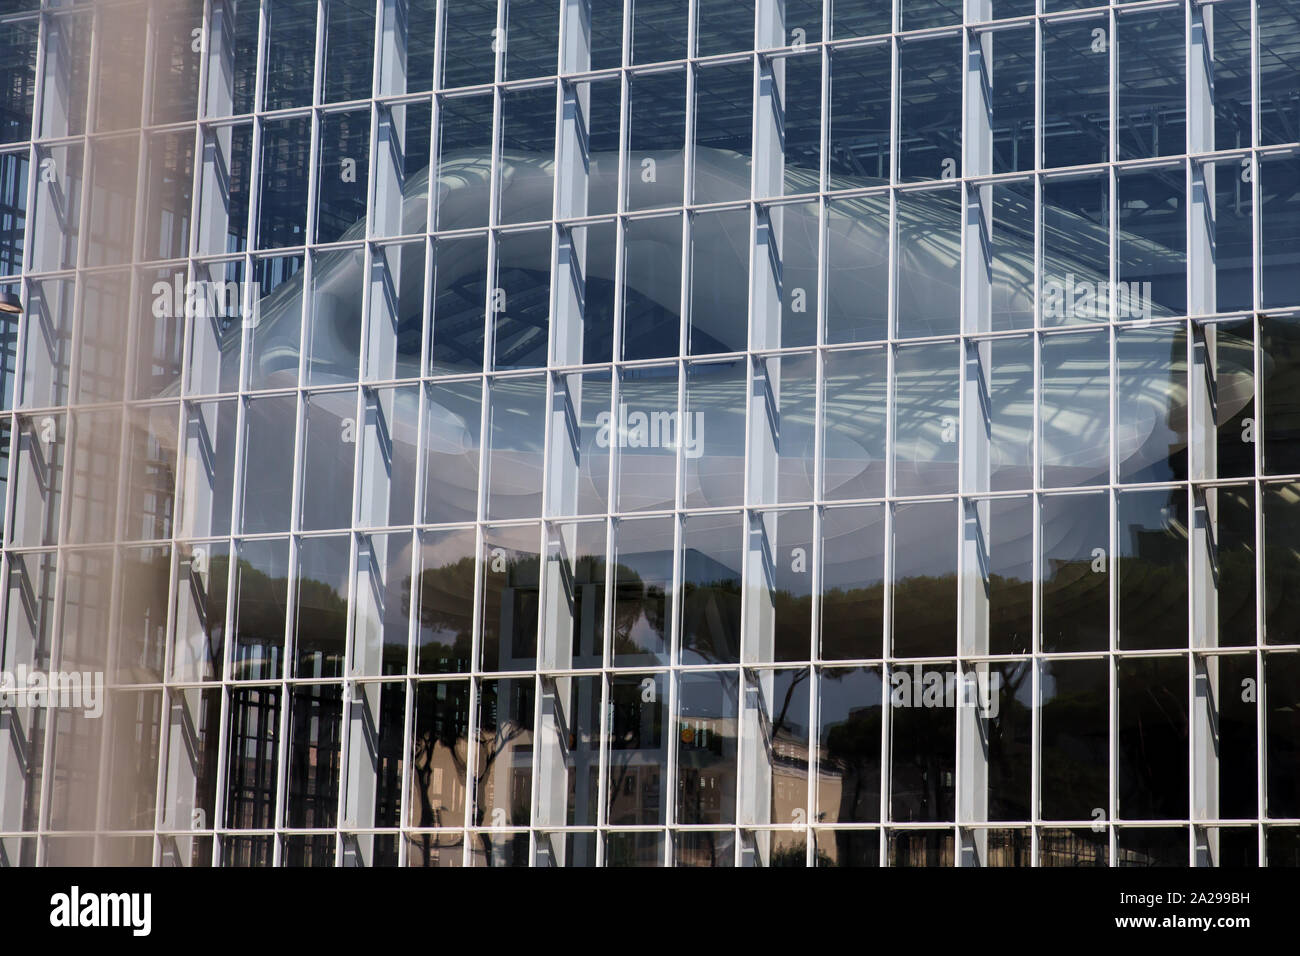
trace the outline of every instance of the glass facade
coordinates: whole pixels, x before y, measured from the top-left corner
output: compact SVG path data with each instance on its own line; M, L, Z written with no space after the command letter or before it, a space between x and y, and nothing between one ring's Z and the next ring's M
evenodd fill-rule
M1300 0L125 0L0 1L0 305L0 481L4 481L0 624L0 865L95 863L200 866L1280 866L1300 864L1300 529L1300 30ZM95 707L33 697L35 673L104 681Z

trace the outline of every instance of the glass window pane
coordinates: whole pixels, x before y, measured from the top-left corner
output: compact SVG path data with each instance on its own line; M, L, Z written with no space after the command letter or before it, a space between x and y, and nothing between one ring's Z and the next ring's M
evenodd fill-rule
M1109 683L1106 660L1102 659L1041 662L1040 691L1042 706L1040 721L1041 753L1040 777L1042 818L1049 820L1089 820L1104 821L1108 819L1108 771Z
M418 598L417 670L420 674L466 672L470 670L473 621L475 558L477 550L474 529L425 532L420 539L421 548Z
M825 355L823 406L823 493L827 501L879 497L885 493L885 457L887 378L887 356L883 349L829 352Z
M684 824L730 824L736 821L737 767L736 725L738 716L738 678L734 672L685 672L680 675L678 693L677 822Z
M1118 158L1122 160L1183 153L1187 150L1185 107L1184 17L1181 9L1168 9L1126 15L1118 19L1117 41L1119 46Z
M890 179L890 86L891 56L887 44L836 51L831 60L829 111L828 189L848 189L884 183Z
M1099 495L1054 495L1041 498L1042 586L1042 651L1046 653L1104 650L1109 646L1109 533L1109 507L1106 497Z
M885 508L879 505L825 509L821 525L821 615L820 658L825 661L881 658L884 613Z
M951 656L955 653L958 612L957 601L957 551L955 539L957 512L952 501L937 501L896 506L894 515L892 652L895 657L920 657Z
M488 671L507 671L528 670L536 667L540 596L539 527L533 524L487 529L484 534L481 652L481 667Z
M273 680L282 677L288 589L289 543L287 539L260 539L240 543L238 551L238 564L235 577L235 641L232 680Z
M664 824L666 815L664 782L668 772L669 721L668 714L668 673L650 675L620 674L609 677L609 746L606 778L607 796L607 822L613 825L645 825ZM619 855L607 853L607 865L619 865Z
M324 9L326 34L323 61L323 103L361 99L370 96L372 78L375 23L375 6L372 0L329 0Z
M611 660L614 666L651 666L669 663L673 582L674 520L669 517L619 521L615 527L614 609Z
M1048 168L1105 162L1109 157L1109 27L1105 16L1079 20L1045 23L1043 27L1042 59L1044 72L1044 114L1048 121L1043 131L1043 165ZM1070 0L1074 7L1090 4L1090 0ZM1058 0L1057 10L1065 4Z
M826 823L855 823L878 822L880 818L880 775L882 708L882 688L880 670L875 667L824 668L819 672L817 820Z

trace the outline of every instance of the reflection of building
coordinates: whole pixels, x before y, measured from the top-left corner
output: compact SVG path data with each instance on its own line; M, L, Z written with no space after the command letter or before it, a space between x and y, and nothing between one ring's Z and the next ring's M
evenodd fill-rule
M1239 0L1037 13L1034 3L898 4L691 0L100 0L72 5L5 4L0 24L0 287L23 311L0 314L0 453L3 511L0 665L105 671L111 692L103 721L29 708L0 709L0 863L116 862L191 865L1121 865L1295 862L1300 851L1300 635L1300 286L1294 266L1300 191L1294 72L1300 67L1300 0ZM889 677L918 663L953 679L1000 677L1000 710L886 705Z

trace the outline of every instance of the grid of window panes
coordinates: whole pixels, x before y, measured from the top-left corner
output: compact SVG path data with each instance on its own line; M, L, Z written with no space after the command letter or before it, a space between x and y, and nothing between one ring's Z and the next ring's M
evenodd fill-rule
M894 0L95 0L0 0L0 290L21 296L25 313L3 318L3 667L108 673L103 717L26 705L0 710L0 865L89 861L178 865L1294 865L1300 862L1300 353L1300 0Z

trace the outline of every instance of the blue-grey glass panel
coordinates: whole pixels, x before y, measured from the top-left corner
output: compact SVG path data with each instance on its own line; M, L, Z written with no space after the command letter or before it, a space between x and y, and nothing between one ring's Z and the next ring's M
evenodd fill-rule
M323 102L336 102L367 98L371 93L375 24L375 5L373 0L329 0L324 9L326 38L322 66L324 75L322 97Z
M882 684L879 667L824 668L819 674L817 820L829 823L878 823L880 814L880 768L882 712Z
M955 177L961 173L962 151L962 42L960 37L938 37L904 43L900 49L899 181L912 181Z
M434 244L434 269L430 355L430 373L435 375L480 370L483 364L484 322L487 291L487 236L469 236L435 239Z
M669 663L673 585L674 523L672 517L620 520L615 527L614 603L611 660L614 667L659 665ZM666 692L661 699L667 704Z
M308 173L311 139L311 119L303 117L264 123L263 127L258 232L258 248L270 248L299 245L305 242L307 211Z
M1045 653L1057 653L1106 650L1109 646L1109 506L1105 495L1054 495L1041 498L1042 598L1042 623L1041 650Z
M200 216L198 252L210 254L242 252L248 247L249 209L251 194L253 133L251 123L211 130L205 134L203 159L205 170L203 186L203 207L195 212Z
M228 694L227 724L225 826L231 829L271 828L274 824L277 782L282 690L277 687L246 687L231 689ZM225 866L269 866L272 860L272 836L223 837L221 859Z
M557 54L559 39L560 4L552 0L510 0L507 4L505 62L503 79L515 80L556 74L557 70Z
M954 819L956 756L956 667L950 663L889 671L891 711L890 739L890 819L898 821L950 821ZM890 831L890 865L936 865L951 858L951 851L934 848L933 841L941 835L934 831L908 833ZM954 707L947 706L949 682L954 688ZM942 835L951 841L951 832Z
M1035 11L1035 0L991 0L991 14L993 19L1005 19L1016 17L1033 15Z
M231 507L234 493L234 446L237 424L237 406L234 401L191 403L186 411L184 473L182 479L180 533L195 536L224 535L230 532Z
M1118 816L1125 820L1176 819L1188 816L1189 786L1189 725L1188 670L1186 657L1124 658L1117 662L1117 714L1116 723ZM1183 826L1175 829L1148 831L1169 841L1171 851L1164 861L1174 866L1187 864L1187 831ZM1120 854L1122 861L1127 848L1123 837L1136 831L1121 830Z
M957 333L960 326L960 288L962 193L956 188L942 190L899 194L896 206L897 240L897 316L896 335L901 338Z
M532 752L535 711L535 681L530 677L481 681L479 685L477 730L478 734L477 761L473 767L472 822L477 826L488 826L495 822L518 826L529 823L532 798ZM527 865L528 834L497 834L487 841L479 841L473 865ZM489 862L477 859L479 853L492 858Z
M664 783L668 770L668 748L670 740L669 674L662 673L653 675L623 674L609 678L609 744L607 777L607 822L616 825L642 825L663 824L666 814ZM662 857L662 834L637 833L624 835L610 834L611 843L621 836L629 840L651 838L659 848L657 857L649 847L649 865L658 865ZM607 847L607 865L628 865L624 850Z
M456 38L451 42L444 41L442 45L443 61L441 77L441 88L445 89L490 83L494 80L496 53L500 42L495 32L497 28L497 0L458 0L444 7L443 37ZM425 28L432 32L432 23Z
M183 257L188 251L193 194L194 138L192 131L187 129L183 132L160 134L150 139L148 148L149 162L148 186L146 193L145 228L146 232L142 257L146 259L166 259ZM5 205L5 180L13 173L0 161L0 209ZM5 271L4 254L4 213L0 213L0 272Z
M754 0L697 0L696 39L696 56L702 57L748 50L754 48Z
M1186 333L1181 326L1152 329L1121 329L1117 335L1115 376L1120 437L1118 475L1120 482L1144 482L1186 480L1188 446Z
M1029 654L1033 647L1033 540L1034 510L1032 498L1025 496L994 499L987 502L987 526L984 530L987 553L987 577L985 586L988 599L988 654ZM1006 687L1000 700L1000 706L1010 705L1013 695L1028 694L1027 674L1018 674L1026 683L1018 689L1014 686ZM972 518L976 506L970 505L966 516L968 523ZM1027 815L1010 819L1025 819Z
M494 519L540 516L542 503L545 404L546 400L546 380L543 375L497 379L490 382L488 423L489 445L487 460L487 517Z
M1105 162L1109 157L1109 36L1107 18L1101 17L1061 23L1044 23L1043 30L1044 91L1043 165L1047 168ZM1091 6L1091 0L1077 0L1077 6Z
M566 501L554 503L553 512L573 508L576 514L599 514L608 510L609 458L615 435L611 414L611 372L607 369L583 373L575 373L556 380L557 398L571 403L576 422L576 453L578 476L576 497L566 496Z
M135 349L135 367L128 391L128 398L151 398L163 395L175 396L179 390L185 320L184 298L180 309L175 308L174 294L178 284L183 288L186 276L183 271L164 269L140 273L134 316L140 330ZM17 323L10 319L0 321L0 347L8 360L0 364L0 407L8 408L11 404L12 373L8 367L16 356Z
M688 16L688 0L632 0L631 9L633 21L631 25L631 63L640 64L681 59L687 56Z
M694 363L687 366L686 381L685 414L677 419L675 428L664 424L662 432L674 431L674 443L681 448L684 461L684 507L717 507L743 504L745 457L746 364L742 359L728 362Z
M485 553L482 580L482 602L481 667L488 671L508 671L529 670L537 667L537 646L540 593L539 527L533 524L486 530L484 534Z
M879 184L888 181L890 174L890 125L891 55L889 45L880 44L868 47L835 51L830 64L828 189L846 189Z
M1054 820L1104 820L1108 818L1109 684L1107 660L1044 661L1040 677L1041 715L1040 811L1043 818Z
M532 368L546 365L551 298L551 262L552 232L549 228L501 235L498 240L496 266L497 273L492 304L494 365L496 369Z
M363 535L356 539L356 596L352 610L356 624L351 667L352 674L367 676L407 673L408 620L411 608L411 531L393 535Z
M959 515L955 503L950 501L930 501L895 506L892 551L894 563L892 587L893 591L892 654L898 657L922 657L951 656L956 652L957 610L957 535Z
M630 221L626 224L625 247L623 321L623 358L628 360L665 357L678 354L681 315L682 223L679 215Z
M991 293L991 328L995 331L1030 328L1034 323L1034 290L1033 286L1035 242L1035 228L1034 183L1027 182L997 185L989 188L990 199L989 246Z
M423 440L426 458L425 497L423 522L433 524L473 520L477 515L482 399L480 379L433 384L428 389Z
M1296 250L1300 248L1300 157L1259 158L1259 166L1261 203L1259 228L1260 232L1259 255L1261 262L1261 301L1264 308L1300 305L1300 271L1296 267Z
M436 29L437 0L383 0L380 25L382 39L380 54L380 76L376 91L377 95L422 92L432 90L435 58L434 44Z
M232 680L272 680L282 677L288 589L289 543L287 539L260 539L240 543L235 585L235 641Z
M628 186L627 205L631 210L680 205L683 199L683 172L686 135L686 75L681 69L668 72L632 77L629 81L627 178Z
M1109 179L1104 173L1063 181L1045 181L1042 186L1042 284L1040 305L1043 325L1061 325L1107 321L1109 314L1110 238L1109 231Z
M832 14L832 39L839 39L860 36L870 36L890 32L892 23L892 4L887 0L831 0ZM810 40L815 38L810 35Z
M701 213L691 218L691 290L688 350L691 355L742 351L746 348L749 287L750 214L748 209L714 213Z
M360 440L362 444L361 489L359 496L357 525L374 527L410 525L413 520L417 464L417 433L419 406L419 388L414 386L386 389L366 390L363 394L364 407Z
M777 497L780 502L801 502L815 500L814 478L816 414L816 356L811 354L788 354L766 360L767 387L775 390L776 420L773 425L778 463Z
M572 245L567 245L562 235L560 240L562 257L568 249L584 243L586 249L582 280L582 361L586 364L611 361L613 352L614 314L614 301L616 286L615 260L617 227L615 223L609 222L574 228L571 234Z
M111 15L99 15L95 24L96 42L96 75L92 90L94 105L94 133L137 128L141 125L143 89L146 73L142 67L145 62L149 12L144 3L128 3L113 9Z
M92 165L90 187L87 192L88 210L84 265L92 266L128 263L132 256L132 233L135 224L136 186L140 163L140 148L137 135L131 134L123 137L101 138L92 141Z
M245 322L243 298L245 269L242 260L213 263L205 269L195 267L195 281L205 283L202 309L197 309L189 325L190 349L186 388L189 394L203 394L238 390L242 342L245 324L252 330L252 321Z
M1294 708L1288 708L1284 702L1300 697L1300 657L1287 654L1269 654L1264 657L1265 700L1269 702L1266 717L1266 749L1263 756L1266 778L1263 812L1275 817L1290 817L1300 813L1300 773L1296 769L1300 759L1300 747L1296 743L1300 722ZM1287 832L1269 828L1268 832L1270 861L1279 848L1278 834ZM1289 852L1296 854L1294 837Z
M60 79L57 85L50 87L51 95L44 96L40 124L40 135L44 137L74 136L85 134L88 93L90 82L90 54L93 12L79 15L52 17L47 20L46 50L58 50L53 63L47 63L47 70L53 67ZM255 39L257 10L253 7L253 31Z
M991 88L990 106L993 141L993 173L1035 169L1035 85L1036 81L1035 32L1032 26L989 33L983 40L987 51L991 46L991 67L989 80ZM1033 0L1029 0L1029 12L1033 13Z
M242 531L246 533L262 533L289 530L294 459L284 451L291 446L296 428L297 403L294 394L248 399L245 408L245 454L242 481Z
M368 201L370 114L369 110L322 115L320 126L319 189L317 204L316 241L323 243L364 237Z
M30 282L27 287L28 297L23 321L27 329L24 341L23 378L19 401L21 407L43 407L65 404L69 393L75 283L70 279L47 279Z
M173 646L170 679L187 681L219 679L223 669L230 544L222 541L190 546L178 545L178 554Z
M1034 340L1026 337L1010 337L978 344L987 397L989 464L989 490L996 491L1033 488L1034 366Z
M426 244L422 241L384 247L376 251L371 260L371 292L368 345L365 378L371 380L405 379L419 376L424 309Z
M1296 0L1270 0L1258 5L1259 71L1259 115L1260 145L1300 142L1300 88L1295 79L1300 69L1300 2Z
M83 185L82 175L85 147L77 143L64 146L37 147L35 153L39 173L33 211L35 239L29 253L29 270L36 272L52 271L75 268L78 262L78 246Z
M1300 618L1297 614L1297 590L1294 584L1300 572L1300 561L1293 544L1300 538L1300 509L1297 505L1300 484L1289 482L1263 485L1263 526L1265 531L1263 546L1263 584L1264 626L1261 642L1271 645L1300 643Z
M437 204L436 217L437 228L441 230L461 229L487 225L491 184L492 119L492 100L491 96L475 95L466 97L444 98L439 100L439 146L435 200Z
M901 348L896 351L894 395L895 493L901 495L932 494L957 491L957 457L960 444L960 347L958 343L936 343Z
M36 21L6 24L6 42L0 54L0 88L4 91L0 108L0 143L20 142L31 137L32 128L38 25Z
M679 716L676 821L685 824L731 824L736 820L737 760L738 675L734 672L688 672L681 675L678 693Z
M753 70L749 61L702 68L696 72L695 83L696 108L693 183L694 202L702 204L747 198L750 192Z
M1248 158L1209 164L1203 167L1208 189L1213 191L1214 259L1216 302L1214 307L1221 312L1252 309L1254 302L1253 254L1254 246L1254 205L1251 181L1252 161Z
M900 28L905 31L960 24L963 20L962 0L899 0Z
M310 394L305 399L302 456L303 474L309 477L302 482L300 528L306 531L346 528L352 524L353 475L352 464L357 441L357 398L355 390Z
M885 193L853 198L827 204L827 255L825 337L827 344L881 340L888 335L889 249L889 197Z
M476 546L474 529L470 528L423 533L420 537L420 573L417 596L418 620L417 647L417 672L421 674L467 672L471 667L471 645L473 629L474 583ZM451 695L460 684L446 684L447 691L438 693L439 700ZM460 820L447 820L448 825Z
M1187 309L1186 206L1185 168L1181 165L1174 168L1123 174L1118 179L1119 220L1118 279L1120 284L1115 291L1117 320L1144 319L1185 314Z
M1259 346L1262 357L1259 372L1262 398L1263 470L1265 474L1292 474L1300 471L1300 319L1261 315L1259 321Z
M1185 62L1184 12L1176 7L1121 17L1118 21L1119 63L1118 94L1118 156L1120 160L1182 153L1186 151Z
M745 535L742 515L736 514L693 515L684 519L682 535L682 558L680 664L726 664L738 662L740 653L741 573Z
M770 222L780 222L780 255L781 329L779 345L783 347L810 346L817 342L818 308L818 276L820 213L818 203L810 202L773 208L769 212Z
M402 105L378 107L376 138L376 191L371 226L376 235L383 236L416 234L425 231L429 188L429 170L432 112L431 104L428 100Z
M555 87L548 85L527 90L502 92L501 101L502 123L500 150L501 160L501 185L499 221L504 224L539 221L551 218L554 186L555 114ZM440 222L440 229L448 225Z
M884 621L885 509L881 504L825 509L822 520L820 658L827 661L881 658Z
M240 0L213 8L211 34L224 36L222 54L230 72L229 97L223 76L220 80L210 72L207 81L207 111L209 115L237 115L252 112L255 108L254 100L256 84L259 24L259 3L251 0ZM192 37L186 35L187 42L192 42Z
M1247 146L1252 144L1252 82L1251 5L1243 0L1231 0L1202 7L1204 22L1212 38L1212 53L1215 133L1214 148L1229 149Z
M299 544L294 618L295 638L295 655L294 676L301 678L329 678L342 676L347 624L350 537L346 535L303 538Z
M774 68L784 70L784 87L782 101L784 172L784 193L788 195L817 192L820 187L821 145L821 129L822 57L814 52L783 58Z
M770 649L754 647L755 639L745 634L747 658L769 658L775 661L802 661L812 659L811 620L813 603L812 582L812 557L815 553L812 509L803 509L765 515L761 519L765 526L773 564L773 586L772 599L774 619L773 634Z
M254 264L256 288L253 320L249 324L252 340L248 358L247 380L249 389L261 389L291 387L297 384L303 307L303 257L299 255L258 258Z
M620 130L620 119L622 107L622 88L618 77L579 86L578 95L587 94L586 125L589 174L587 178L587 215L612 213L617 210Z
M619 403L610 436L618 450L618 511L628 511L668 509L674 507L676 480L676 447L672 427L677 418L677 396L678 378L676 366L628 368L621 379Z
M267 7L268 26L264 104L264 109L273 110L311 105L313 97L313 87L316 32L316 0L269 0Z
M1041 343L1042 380L1040 400L1042 483L1050 487L1067 487L1107 483L1109 479L1109 393L1110 363L1108 334L1102 331L1095 333L1045 336Z
M823 495L828 500L882 497L885 491L885 456L887 377L887 357L882 348L831 352L825 356L823 404Z
M1188 647L1188 572L1189 566L1187 494L1184 488L1121 492L1117 499L1119 529L1118 582L1118 646L1125 651Z
M1255 405L1255 366L1253 321L1247 320L1217 324L1211 329L1206 329L1205 339L1212 358L1215 387L1214 394L1214 420L1217 427L1216 456L1217 476L1222 477L1246 477L1255 473L1256 416Z
M126 357L118 316L129 315L131 308L129 293L130 278L123 269L105 273L90 273L81 284L81 301L78 309L77 364L73 401L79 403L120 400L123 396Z
M600 70L622 66L623 42L623 3L610 3L608 4L591 4L590 17L590 70ZM566 65L566 71L573 69L575 65Z
M24 239L27 216L27 189L29 162L27 153L15 154L0 154L0 274L11 275L21 271L24 248Z
M295 686L291 692L290 703L287 792L285 796L285 825L295 828L332 828L337 822L341 749L341 722L343 707L343 687L335 685ZM336 841L334 833L327 832L311 836L299 835L284 837L281 863L288 867L330 867L334 865Z
M352 611L355 617L355 632L351 673L366 676L402 674L407 672L408 630L411 607L411 561L412 537L410 531L392 534L364 535L359 537L355 586L358 597L354 599Z

